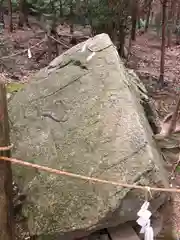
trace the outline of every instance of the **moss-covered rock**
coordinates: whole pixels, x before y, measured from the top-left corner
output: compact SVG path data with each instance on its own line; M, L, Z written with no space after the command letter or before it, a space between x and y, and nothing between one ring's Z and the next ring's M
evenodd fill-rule
M10 100L9 113L12 125L11 139L15 146L13 156L30 162L87 176L126 183L156 186L168 186L167 178L163 168L162 160L152 136L152 132L140 102L141 98L133 82L133 78L124 67L112 42L106 34L101 34L88 41L86 51L80 52L84 43L77 45L53 61L47 68L43 69L20 91ZM136 219L136 213L145 198L145 193L141 190L133 190L107 184L94 183L69 177L52 174L31 168L14 166L13 171L16 180L27 195L27 200L23 208L23 212L28 219L28 224L31 234L39 235L43 239L71 239L76 236L81 236L88 232ZM156 210L164 201L167 195L153 192L152 209ZM92 54L95 50L95 55L87 62L87 57Z

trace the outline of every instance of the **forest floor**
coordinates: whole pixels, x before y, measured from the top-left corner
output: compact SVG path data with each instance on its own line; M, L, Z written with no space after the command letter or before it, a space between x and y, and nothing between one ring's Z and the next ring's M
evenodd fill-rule
M24 27L23 29L18 29L16 24L17 20L17 15L13 14L14 31L10 34L7 29L4 29L2 33L0 33L0 77L7 82L12 81L20 81L24 82L28 81L29 76L32 75L40 69L48 65L49 61L47 52L48 49L44 31L42 27L43 24L38 21L33 17L29 17L29 21L31 28ZM66 50L74 45L70 42L71 38L69 27L68 25L58 26L58 31L61 35L58 39L59 42L58 47L58 51L59 55ZM74 33L78 38L83 40L87 38L89 33L89 29L80 26L76 26ZM32 57L28 59L28 48L31 48ZM52 59L56 57L56 53L54 51L53 54ZM5 15L5 24L8 20Z
M137 37L137 38L132 47L132 54L128 66L136 70L137 73L143 81L147 88L150 96L154 99L155 105L162 120L169 112L172 111L176 101L175 96L178 96L180 85L180 78L179 80L180 70L180 46L173 45L170 49L166 48L165 67L165 87L160 90L157 83L158 82L160 63L160 50L161 42L159 38L157 37L155 32L151 31L151 32ZM30 18L31 29L27 28L19 30L14 23L15 30L10 35L6 29L0 35L0 78L7 82L15 81L16 82L27 82L30 76L48 64L47 50L47 46L44 40L45 34L36 21ZM173 214L171 211L171 221L173 222L174 230L180 237L180 195L176 194L173 203ZM64 36L69 34L69 28L64 26L60 30L62 36L60 40L62 44L59 47L59 54L65 51L68 47L72 47L68 37ZM180 188L180 177L178 173L176 173L172 182L173 186ZM79 28L77 30L77 34L88 35L88 29ZM31 47L32 58L28 58L27 48ZM16 23L16 14L12 22Z
M161 40L154 31L153 31L137 37L135 42L133 42L130 60L127 67L133 68L142 80L147 88L149 96L153 99L156 109L162 121L166 115L173 111L179 95L180 91L180 78L179 80L180 72L180 46L176 45L174 40L171 48L166 48L165 61L165 66L164 87L160 89L158 84L160 68L161 48ZM168 209L164 209L165 220L164 227L165 232L167 227L173 228L173 232L177 235L177 239L180 239L180 194L173 194L173 200L172 205ZM180 173L174 171L173 176L174 177L170 177L170 181L173 187L180 188ZM171 162L172 166L168 169L171 176L172 170L174 166L175 162Z
M179 77L180 73L180 46L178 46L173 43L171 48L166 48L165 59L165 67L164 86L161 90L158 86L158 82L160 70L161 46L161 40L157 36L155 32L151 30L151 32L137 37L136 41L133 44L132 51L132 55L129 62L128 66L136 70L136 72L143 81L146 86L148 90L149 95L156 99L156 103L157 109L160 115L160 117L164 117L169 111L172 111L173 106L176 101L174 97L180 90L180 81Z

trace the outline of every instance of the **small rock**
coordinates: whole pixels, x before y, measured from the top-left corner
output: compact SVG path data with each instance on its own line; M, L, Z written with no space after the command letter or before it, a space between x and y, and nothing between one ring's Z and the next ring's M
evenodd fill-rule
M115 228L109 228L108 231L112 240L140 240L140 239L134 230L131 226L127 224L122 224L124 225L121 225Z
M98 233L95 233L91 234L88 238L88 240L99 240L99 234Z
M103 240L110 240L108 234L104 234L100 235L100 238L98 239Z

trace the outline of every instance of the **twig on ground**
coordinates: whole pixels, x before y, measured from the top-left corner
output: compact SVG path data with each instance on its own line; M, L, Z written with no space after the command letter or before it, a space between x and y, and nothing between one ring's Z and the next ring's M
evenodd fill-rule
M71 47L67 45L62 42L63 41L58 40L52 36L49 37L52 39L61 45L62 45L66 48L69 49Z
M88 39L91 37L87 36L76 35L68 34L62 34L57 32L58 36L65 37L74 37L82 39Z
M29 50L27 49L23 49L25 50L19 51L16 53L6 56L1 57L0 60L2 59L6 59L14 57L18 55L22 55L20 54L25 53ZM46 40L45 39L44 37L41 41L30 47L28 48L31 49L32 49L39 45Z
M47 53L47 49L46 49L42 51L39 55L35 56L35 61L38 62L43 56L43 55Z
M45 34L45 32L43 31L39 31L41 32L34 32L34 35L33 35L29 37L29 36L23 39L21 39L21 43L24 43L32 39L35 39L41 37L39 35ZM18 43L16 39L14 40L16 44L17 42L19 45L19 41Z

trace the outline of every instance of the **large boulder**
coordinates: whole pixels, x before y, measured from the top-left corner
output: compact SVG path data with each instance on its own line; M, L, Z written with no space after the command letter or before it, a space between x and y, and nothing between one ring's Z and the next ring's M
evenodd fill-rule
M22 91L18 92L11 100L9 106L9 114L12 125L11 139L15 146L13 156L28 162L63 170L77 174L125 183L161 187L168 186L167 177L163 167L163 161L152 136L152 131L141 104L143 92L143 87L136 75L126 70L118 55L116 49L107 34L100 34L86 42L87 46L82 43L69 50L51 62L49 66L35 75ZM145 198L146 192L141 190L125 188L108 184L94 183L80 179L57 175L31 168L14 166L13 170L15 179L23 191L28 196L23 208L23 213L28 219L28 226L31 234L40 236L40 239L71 239L82 236L98 229L114 226L129 221L136 220L136 214ZM167 197L165 193L157 192L152 192L151 208L154 212L163 204Z

